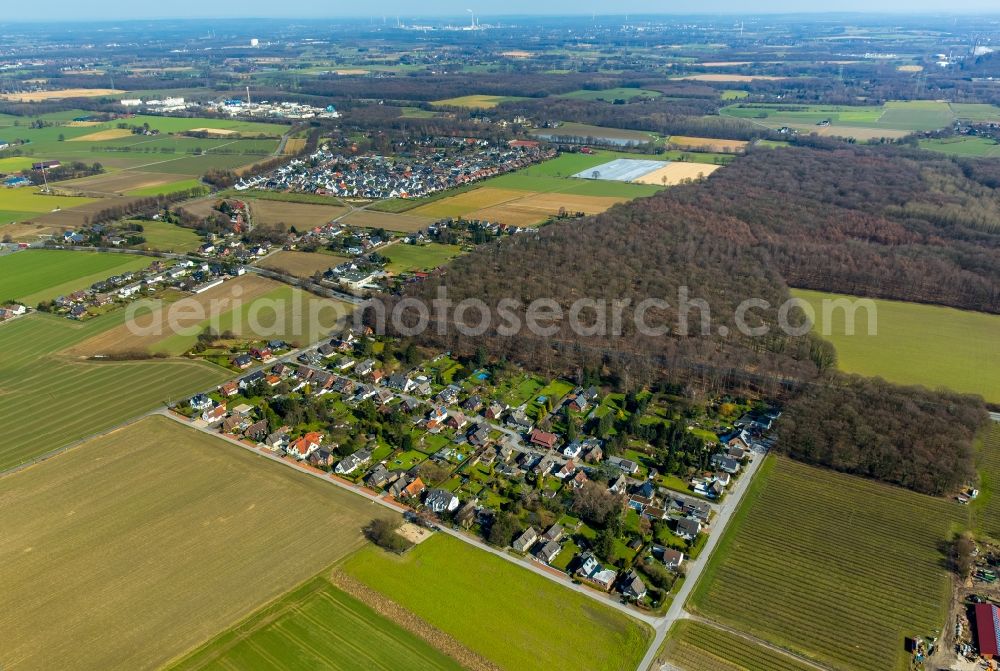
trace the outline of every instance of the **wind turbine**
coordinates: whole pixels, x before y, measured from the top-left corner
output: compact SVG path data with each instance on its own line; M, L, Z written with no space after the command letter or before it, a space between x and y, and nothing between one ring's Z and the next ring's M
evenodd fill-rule
M474 11L470 9L465 10L471 15L471 30L476 30L476 23Z

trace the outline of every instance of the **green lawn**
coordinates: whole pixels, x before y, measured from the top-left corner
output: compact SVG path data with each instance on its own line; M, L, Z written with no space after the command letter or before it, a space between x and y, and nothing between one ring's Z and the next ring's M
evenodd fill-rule
M113 362L92 362L69 359L59 354L63 350L124 321L126 311L119 310L81 324L62 317L43 315L32 315L0 326L0 424L19 428L0 435L0 469L8 468L134 417L154 407L218 384L230 375L220 368L189 360L172 360Z
M217 637L169 668L179 671L228 671L235 669L310 671L321 668L339 671L352 671L356 669L408 669L458 671L464 667L418 637L332 585L325 578L317 577L255 613L243 622Z
M921 495L904 489L768 456L687 603L696 612L842 670L905 669L905 637L935 634L943 626L950 589L950 579L943 565L942 543L967 522L967 509L953 501Z
M879 376L899 384L919 384L932 388L944 386L960 392L980 394L990 402L1000 402L1000 337L1000 316L942 307L887 300L875 300L877 320L877 335L868 335L868 316L865 310L859 309L856 314L854 335L846 335L844 311L836 310L828 324L824 324L822 304L823 299L853 298L813 291L793 290L793 295L807 301L817 313L816 331L833 344L837 351L839 368L845 371L870 376Z
M991 104L979 103L951 103L950 106L955 115L962 119L977 122L1000 122L1000 107Z
M201 238L191 229L181 227L170 223L153 221L136 222L143 226L143 231L140 235L145 238L146 242L138 247L144 249L180 253L184 253L197 250L201 243Z
M791 657L771 650L744 638L700 622L689 620L679 620L670 631L660 657L684 671L766 671L813 671L814 667L805 664Z
M346 560L342 570L459 640L462 644L504 668L524 670L567 671L634 671L646 650L652 632L646 626L614 610L504 560L442 534L436 534L402 557L368 546Z
M207 192L207 187L204 186L199 179L182 179L177 181L162 185L131 190L125 193L129 196L148 196L167 195L178 192L201 188Z
M922 139L918 141L920 148L928 150L955 156L996 158L1000 156L1000 144L990 138L962 136L948 138L932 139Z
M433 243L422 245L412 245L401 243L395 243L382 253L391 261L386 268L393 273L432 270L446 263L461 253L461 248L456 245L448 245Z
M591 90L583 89L560 95L555 97L595 101L612 102L617 99L628 101L635 98L646 99L656 98L662 96L661 92L637 88L616 87L614 88L599 90Z
M947 102L927 101L890 101L881 106L803 105L736 104L722 109L720 115L751 119L770 128L789 126L807 132L819 131L818 123L829 119L831 128L836 129L838 134L852 136L851 128L862 139L877 136L879 131L893 131L895 135L903 135L906 131L933 130L948 126L955 120L956 114Z
M1 300L16 299L33 307L40 302L87 288L96 281L103 280L111 275L147 268L153 260L148 258L106 253L51 250L28 250L0 257L0 275L3 279Z

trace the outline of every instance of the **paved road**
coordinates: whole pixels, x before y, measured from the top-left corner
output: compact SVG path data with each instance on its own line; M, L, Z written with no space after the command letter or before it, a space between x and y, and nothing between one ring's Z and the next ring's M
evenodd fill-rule
M764 455L755 452L754 459L747 467L716 512L708 539L698 558L687 563L686 579L674 598L663 617L659 618L655 626L656 635L639 667L639 671L644 671L651 668L668 631L674 622L687 616L684 605L693 590L735 511L738 507L764 459ZM670 666L666 665L660 668L669 670Z

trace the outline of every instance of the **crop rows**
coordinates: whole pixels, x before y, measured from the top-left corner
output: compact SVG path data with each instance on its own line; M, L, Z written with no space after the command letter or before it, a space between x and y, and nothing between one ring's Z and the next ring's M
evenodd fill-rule
M810 667L789 656L768 649L753 642L725 631L696 621L682 620L673 629L664 650L664 658L685 671L812 671Z
M717 554L692 602L701 613L752 633L764 639L843 669L891 669L901 661L905 636L931 633L942 625L947 583L940 546L955 525L964 521L964 510L954 503L780 459L745 505L750 506L744 519L731 530L726 551Z
M996 491L998 482L1000 478L1000 423L993 422L982 437L982 443L979 453L978 463L980 475L980 497L974 506L977 516L977 527L979 531L996 539L1000 539L1000 492Z

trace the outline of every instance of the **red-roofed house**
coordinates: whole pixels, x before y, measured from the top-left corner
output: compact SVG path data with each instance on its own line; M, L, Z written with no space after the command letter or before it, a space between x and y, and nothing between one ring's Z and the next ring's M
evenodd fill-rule
M553 449L558 441L558 437L554 434L537 429L533 429L530 435L530 442L535 445L547 449Z
M1000 610L992 604L975 604L975 614L977 638L980 655L987 659L991 659L995 656L1000 654Z

